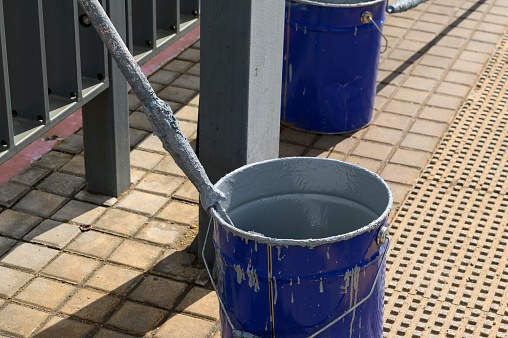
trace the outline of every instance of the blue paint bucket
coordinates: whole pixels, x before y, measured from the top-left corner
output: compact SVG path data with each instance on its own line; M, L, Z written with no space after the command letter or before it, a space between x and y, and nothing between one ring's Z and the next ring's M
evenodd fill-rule
M386 223L392 204L392 194L385 182L376 174L355 165L328 159L293 157L266 161L245 166L223 177L215 186L227 196L222 206L230 216L234 225L227 223L216 211L212 209L219 300L222 306L221 319L223 337L247 337L246 333L261 337L307 337L315 335L321 337L377 337L382 335L385 258L388 247Z
M372 121L379 59L382 35L381 31L385 17L386 0L321 0L317 1L303 0L286 0L286 6L281 118L282 123L301 130L320 133L343 133L350 132L363 128Z

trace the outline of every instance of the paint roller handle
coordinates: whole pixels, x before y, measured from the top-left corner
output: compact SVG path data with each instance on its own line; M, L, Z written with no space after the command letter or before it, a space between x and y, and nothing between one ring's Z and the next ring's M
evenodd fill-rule
M202 207L209 212L212 207L218 206L221 201L225 199L225 195L213 186L188 141L182 133L169 105L157 97L145 76L131 54L102 7L98 0L79 0L82 7L123 74L131 86L134 92L143 104L147 118L151 122L154 132L160 139L164 147L172 156L177 164L196 187L200 194Z
M429 1L427 0L400 0L387 7L387 12L390 14L399 13L404 12L415 7L424 2Z

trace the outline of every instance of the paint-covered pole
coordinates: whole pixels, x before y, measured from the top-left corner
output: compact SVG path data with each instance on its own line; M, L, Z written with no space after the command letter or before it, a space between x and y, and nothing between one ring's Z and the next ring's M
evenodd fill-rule
M142 103L147 117L152 125L154 134L159 137L164 147L172 156L177 164L196 187L199 191L203 207L208 211L211 207L218 206L219 202L224 199L224 195L213 187L201 164L186 138L182 133L169 105L157 97L145 76L129 51L102 7L97 0L79 0L88 17L113 57L135 93Z
M417 6L422 3L423 3L429 0L400 0L387 7L387 12L391 14L399 13L404 12Z

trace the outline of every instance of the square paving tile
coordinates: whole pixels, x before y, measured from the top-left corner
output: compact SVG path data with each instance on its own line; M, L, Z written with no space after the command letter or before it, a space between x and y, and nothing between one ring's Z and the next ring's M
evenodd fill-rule
M214 291L198 287L194 287L186 296L183 300L178 306L176 310L188 313L195 315L209 318L213 320L219 320L219 303L216 295Z
M36 190L32 190L19 201L12 209L24 211L45 217L48 217L56 211L65 203L66 199L65 197L60 196Z
M194 224L199 214L199 206L182 202L176 201L172 201L169 205L160 212L157 217L170 221L190 225Z
M178 59L188 61L195 62L199 62L200 58L200 49L190 48L186 50L178 56Z
M419 135L410 133L408 133L405 137L403 141L401 142L401 146L404 147L420 150L431 152L434 152L438 144L439 140L438 138L423 135Z
M20 243L3 256L0 262L12 266L26 269L31 271L38 272L51 260L58 254L58 250L47 248L42 246L29 243Z
M304 146L296 145L288 143L282 142L279 145L279 157L286 157L301 156L305 148Z
M130 154L131 166L137 167L149 170L156 166L159 162L163 159L164 155L149 152L136 149L133 149Z
M180 103L184 103L184 104L190 101L197 93L198 92L194 90L177 87L172 86L168 86L160 92L158 94L161 99L178 102Z
M144 270L149 268L153 263L158 256L163 252L161 248L150 245L137 242L129 240L125 240L113 253L108 259L109 261L122 264L127 265Z
M142 302L146 302L157 305L166 309L170 309L174 306L176 299L180 297L180 296L186 288L187 284L170 280L160 277L150 275L138 286L130 296L133 299Z
M134 286L135 286L142 277L143 273L142 272L117 266L110 265L106 264L98 269L87 281L85 285L109 292L121 295L125 295Z
M69 294L75 290L75 287L71 285L57 281L41 277L37 277L15 297L15 299L28 303L51 309L55 309L60 304L65 301Z
M448 125L444 123L429 121L418 119L414 123L410 130L411 133L420 134L431 136L440 137L445 133L448 128Z
M59 210L56 214L51 217L57 220L66 222L71 221L80 225L89 225L93 223L106 209L106 208L83 202L72 200Z
M171 156L167 156L154 168L157 172L158 171L178 176L185 176L185 175L175 162L173 158Z
M102 258L105 258L111 254L116 247L122 242L121 238L98 232L92 230L84 232L74 241L67 247L68 251L80 253L86 255Z
M60 311L66 314L75 316L84 319L99 322L120 302L120 299L116 296L87 289L81 289L76 293L74 294L66 304L62 307Z
M27 307L15 304L8 304L4 309L0 310L0 329L8 332L26 337L30 335L48 316L47 313Z
M155 173L150 173L146 176L145 176L137 186L136 189L143 190L150 192L161 194L168 196L172 194L183 184L185 180L184 178L168 175L163 175Z
M184 183L173 195L174 198L180 199L191 202L196 203L200 202L199 201L199 193L193 184L188 180L187 179Z
M137 230L143 226L148 219L147 217L130 212L117 209L109 209L95 224L95 228L100 229L111 232L122 234L128 236L134 234Z
M14 239L4 237L0 236L0 257L12 248L18 241Z
M80 233L80 229L75 225L68 224L57 221L49 220L44 221L27 235L24 238L25 241L29 241L44 244L58 248L62 248L70 242L74 238Z
M145 214L152 216L167 202L167 198L165 197L133 190L118 203L118 207L127 209Z
M35 276L28 273L13 269L5 267L0 266L0 296L8 298L13 296L17 291L31 279Z
M132 148L134 147L145 138L148 134L148 132L136 129L131 128L129 129L130 139L130 147Z
M370 159L362 157L354 156L349 156L344 159L345 163L346 162L357 165L364 168L376 173L378 173L378 171L381 166L382 162L378 160Z
M163 245L171 245L186 231L187 227L182 226L163 221L153 220L136 235L136 239L137 238Z
M380 176L385 180L408 185L413 185L415 181L420 175L420 169L412 168L404 166L392 164L388 164L383 170Z
M369 140L379 142L390 144L392 145L397 143L402 136L402 131L396 129L380 127L374 125L369 127L367 131L364 136L364 140Z
M85 179L81 177L76 176L58 172L55 172L51 174L38 185L38 189L57 195L67 196L71 196L77 193L85 184Z
M209 333L213 330L214 322L182 314L175 314L168 319L157 331L154 336L162 338L165 337L186 337L203 338L207 337Z
M69 253L63 253L47 266L42 272L43 274L67 281L78 283L82 282L86 277L100 265L100 262L92 259L80 256L68 254Z
M107 324L135 333L143 335L154 329L156 324L165 316L167 312L156 308L132 302L126 301L114 315L108 320Z
M427 152L418 151L414 150L402 149L397 149L396 151L390 160L393 163L411 166L422 168L424 168L431 156L431 154Z
M149 81L161 84L167 85L173 81L179 74L178 72L165 70L166 69L161 69L156 72L152 75L150 76Z
M0 206L10 207L17 201L25 194L31 189L24 185L9 181L0 186Z
M186 120L191 121L197 123L198 119L198 108L193 106L188 105L184 105L175 115L175 117L179 120Z
M102 328L94 335L94 338L130 338L135 337L129 334L126 334L111 330Z
M386 113L382 113L377 117L373 123L373 125L377 125L379 126L393 128L401 130L405 130L408 126L411 121L410 117L397 114Z
M184 74L180 76L177 79L171 83L172 86L190 89L192 90L199 91L200 87L200 80L199 76L195 76L188 74Z
M72 157L72 155L64 153L57 151L50 151L50 152L43 156L40 160L37 161L32 165L54 170L58 169L68 162Z
M389 145L385 145L378 143L363 141L361 141L353 151L352 154L362 157L370 158L375 160L384 161L388 156L391 151L391 147Z
M85 176L85 171L84 156L74 156L71 160L60 169L60 172L63 172L68 173L73 175L77 175L83 177Z
M55 316L42 328L37 332L36 337L40 338L69 337L76 338L87 337L90 332L96 327L91 324L75 320L71 318L66 318L58 316Z
M161 140L156 136L152 134L152 135L147 136L137 147L137 148L145 150L147 150L155 152L166 153L166 151L163 147Z
M393 182L387 182L388 185L393 195L393 199L394 203L399 203L399 204L403 203L406 195L412 187L408 185L405 185ZM396 213L392 210L392 214Z
M50 173L50 170L38 167L32 166L30 166L22 172L10 180L13 182L15 182L29 186L31 186L35 184L48 174Z
M24 213L12 210L6 209L0 215L0 234L20 239L38 224L41 222L42 218Z
M87 190L83 189L74 196L74 198L81 201L88 202L95 204L98 204L107 207L114 205L118 200L116 197L107 196L105 195L88 192Z
M54 149L65 152L73 154L77 154L83 151L83 136L76 134L72 134L67 137L66 137L64 141L57 145Z
M185 60L174 59L163 68L166 70L173 71L175 72L182 73L189 69L190 67L194 65L194 62L184 61Z
M132 128L138 129L151 132L152 131L152 127L150 122L146 116L143 112L134 111L134 112L129 115L129 126Z
M194 282L199 275L200 274L199 270L193 267L193 263L196 257L193 255L183 251L178 251L171 249L164 254L157 264L153 267L152 271L159 273L173 277L173 278L185 281Z

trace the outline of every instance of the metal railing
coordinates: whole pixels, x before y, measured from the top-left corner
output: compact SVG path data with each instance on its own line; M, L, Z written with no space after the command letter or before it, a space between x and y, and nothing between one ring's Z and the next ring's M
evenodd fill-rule
M0 0L0 165L68 116L111 87L112 77L107 51L76 0ZM199 24L200 0L101 0L107 12L126 13L113 21L119 30L125 32L127 44L141 65ZM113 110L127 105L117 104L114 100L126 100L126 94L118 98L111 94L109 105ZM94 130L86 130L84 138L94 137Z

